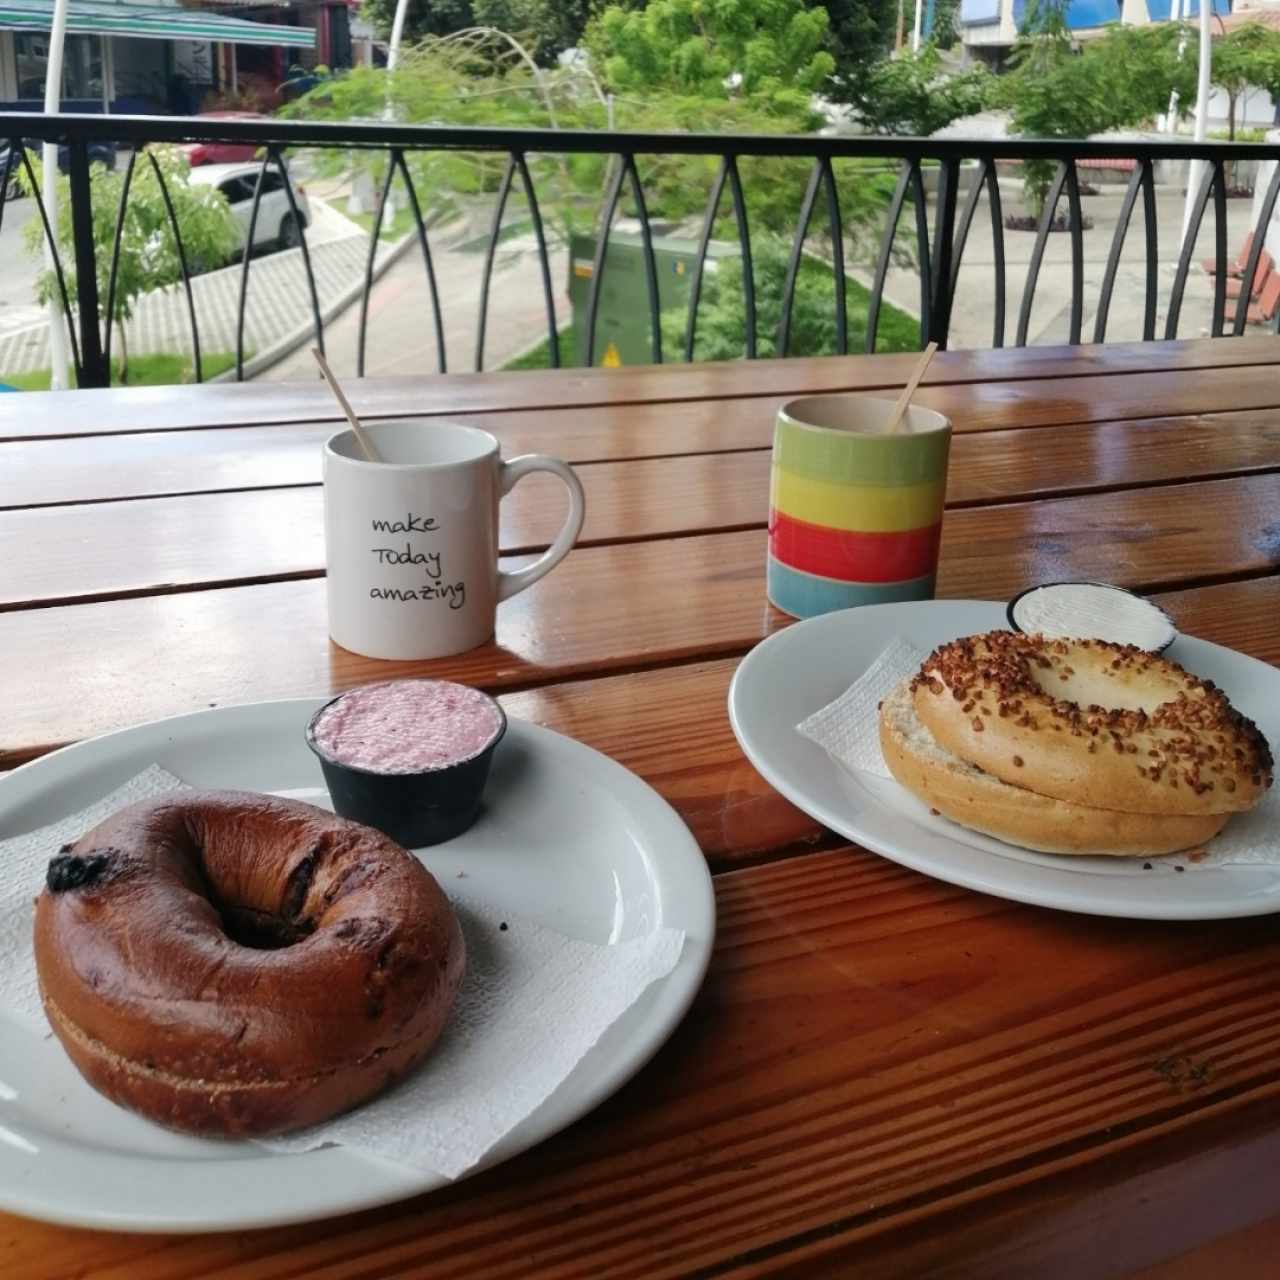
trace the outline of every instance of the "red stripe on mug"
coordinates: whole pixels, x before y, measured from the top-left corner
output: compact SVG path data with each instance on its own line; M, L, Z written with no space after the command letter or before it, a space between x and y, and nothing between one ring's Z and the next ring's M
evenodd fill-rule
M779 562L801 571L847 582L883 583L917 578L932 573L936 568L942 522L912 530L891 533L846 531L811 524L771 510L769 531L770 551Z

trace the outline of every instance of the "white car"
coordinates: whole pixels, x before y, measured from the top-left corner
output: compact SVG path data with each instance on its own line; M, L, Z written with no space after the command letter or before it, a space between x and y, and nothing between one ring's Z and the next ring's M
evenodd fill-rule
M300 244L303 228L310 224L311 218L305 189L276 164L269 164L262 176L262 192L254 230L253 249L269 246L292 248ZM247 240L255 190L261 165L257 162L202 165L191 169L187 179L190 184L215 186L227 199L241 229L241 253ZM301 226L291 207L285 184L291 182Z

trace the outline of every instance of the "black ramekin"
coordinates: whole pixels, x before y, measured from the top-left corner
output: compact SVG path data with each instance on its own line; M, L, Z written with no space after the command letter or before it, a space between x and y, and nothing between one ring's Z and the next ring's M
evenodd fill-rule
M408 849L438 844L463 834L477 819L494 752L507 729L507 717L496 700L489 699L501 721L493 739L476 755L435 769L408 773L376 772L330 759L317 745L313 734L320 715L347 694L341 694L322 705L307 724L306 743L319 760L336 814L375 828Z

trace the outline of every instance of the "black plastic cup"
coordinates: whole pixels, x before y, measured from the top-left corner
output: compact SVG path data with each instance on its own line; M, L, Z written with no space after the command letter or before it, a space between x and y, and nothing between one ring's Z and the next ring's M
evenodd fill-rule
M499 717L499 727L488 744L473 756L427 771L403 773L377 772L331 759L319 748L314 737L316 723L323 712L343 697L344 693L324 704L312 717L306 729L306 743L318 758L336 814L375 828L406 848L432 846L454 838L466 831L477 819L494 752L506 731L508 721L499 703L489 698Z

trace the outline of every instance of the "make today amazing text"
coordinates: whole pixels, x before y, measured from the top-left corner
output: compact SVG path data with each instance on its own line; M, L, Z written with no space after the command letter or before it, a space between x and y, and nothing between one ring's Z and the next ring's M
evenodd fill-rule
M450 609L456 610L465 606L466 588L464 581L453 583L444 582L441 553L417 551L407 538L402 547L382 546L369 548L380 566L419 566L425 573L427 582L407 587L373 586L369 589L370 598L400 601L446 601ZM371 525L374 532L391 534L430 533L439 531L439 523L434 517L414 515L411 511L402 519L372 519Z

